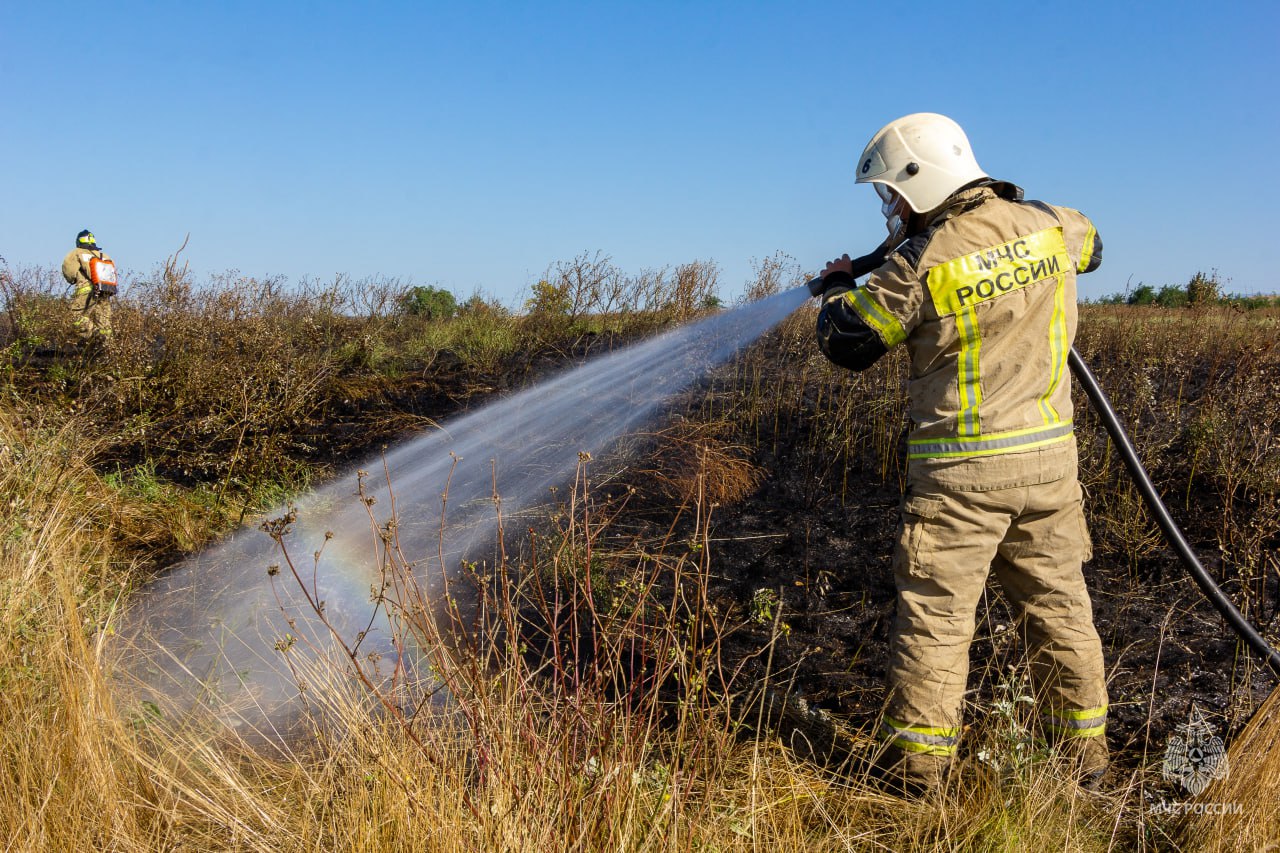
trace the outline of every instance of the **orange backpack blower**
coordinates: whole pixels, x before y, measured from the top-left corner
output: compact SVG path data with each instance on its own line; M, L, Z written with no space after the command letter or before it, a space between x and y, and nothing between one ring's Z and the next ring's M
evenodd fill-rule
M114 262L109 259L94 256L89 259L89 278L94 288L94 292L103 295L114 295L117 291L117 275Z

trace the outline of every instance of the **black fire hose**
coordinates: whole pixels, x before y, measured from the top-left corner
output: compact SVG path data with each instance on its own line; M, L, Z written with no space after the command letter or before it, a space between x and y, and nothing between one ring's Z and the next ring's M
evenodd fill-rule
M1169 513L1141 463L1134 448L1104 393L1087 365L1073 346L1069 353L1070 368L1084 389L1094 409L1101 419L1148 508L1154 516L1168 543L1177 553L1187 570L1204 594L1235 631L1270 667L1275 674L1280 675L1280 655L1243 616L1202 565Z

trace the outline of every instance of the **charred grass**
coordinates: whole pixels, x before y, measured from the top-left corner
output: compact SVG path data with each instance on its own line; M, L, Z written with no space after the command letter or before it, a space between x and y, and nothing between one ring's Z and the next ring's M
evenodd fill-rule
M981 611L966 754L944 797L914 804L878 792L866 774L893 601L888 563L896 520L906 413L900 354L855 377L830 368L815 351L806 310L680 399L650 434L630 438L614 459L587 462L513 556L469 570L482 606L478 622L439 622L409 594L392 603L457 701L451 714L432 723L391 714L346 666L310 674L311 690L343 726L318 727L307 741L265 756L227 733L118 706L108 683L112 611L151 573L351 459L562 364L651 331L680 312L540 308L518 315L480 300L448 322L394 312L395 282L342 282L293 288L231 276L196 287L173 266L134 286L116 309L117 341L102 354L73 352L49 274L28 271L8 278L0 430L2 649L0 819L8 849L1026 849L1239 849L1277 843L1275 712L1255 713L1272 684L1182 576L1080 397L1076 417L1096 556L1087 569L1111 673L1113 770L1104 795L1083 795L1058 765L1034 753L1017 626L994 585ZM1156 483L1209 569L1265 634L1275 639L1280 511L1280 339L1276 312L1087 307L1077 344L1126 421ZM1196 703L1235 744L1233 775L1198 799L1239 802L1250 817L1154 814L1153 803L1180 796L1158 773L1162 750ZM584 256L548 283L603 281L611 270ZM391 543L382 568L410 590L414 579ZM762 264L758 291L781 287L777 262ZM689 295L700 286L697 270L683 272Z

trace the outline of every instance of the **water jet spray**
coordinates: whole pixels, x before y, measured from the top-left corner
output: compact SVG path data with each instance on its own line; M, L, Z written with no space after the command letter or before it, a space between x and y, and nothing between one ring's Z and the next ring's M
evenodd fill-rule
M406 650L384 598L392 593L382 572L387 538L392 534L426 601L443 601L464 560L497 565L499 549L495 493L507 526L549 504L552 489L570 481L581 452L600 455L621 437L646 425L667 401L787 317L809 298L804 286L672 330L565 371L527 389L444 422L439 429L412 439L361 466L359 479L351 472L267 516L275 538L249 526L170 570L144 590L123 619L122 690L130 707L146 702L167 716L183 718L201 708L243 733L275 742L289 739L288 722L297 716L302 702L299 671L331 659L343 666L357 665L382 684L404 669ZM429 680L416 689L431 692Z

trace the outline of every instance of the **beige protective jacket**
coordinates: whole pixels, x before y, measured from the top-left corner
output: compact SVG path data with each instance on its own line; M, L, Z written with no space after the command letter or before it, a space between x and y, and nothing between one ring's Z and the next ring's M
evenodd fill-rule
M1077 210L1038 202L1003 199L987 186L958 192L951 204L933 216L924 230L897 248L861 287L828 300L819 319L819 342L830 359L851 369L864 369L886 350L905 341L911 357L909 388L913 426L907 454L911 460L958 460L1027 451L1067 442L1072 438L1072 410L1067 358L1077 328L1076 275L1098 268L1102 246L1092 222Z
M75 292L77 296L92 292L93 288L89 271L89 258L94 257L109 260L110 258L100 249L92 250L76 247L65 256L62 265L62 273L68 284L75 286Z

